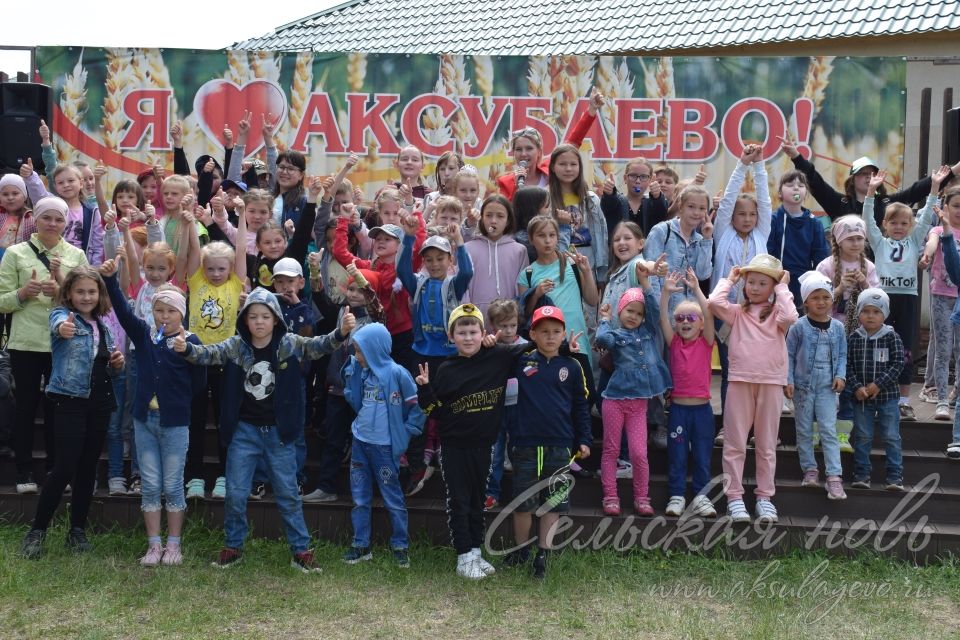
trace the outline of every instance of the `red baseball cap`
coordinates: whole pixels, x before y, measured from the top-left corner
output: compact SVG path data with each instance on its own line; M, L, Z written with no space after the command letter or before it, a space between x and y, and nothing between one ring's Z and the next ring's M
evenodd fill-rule
M558 321L565 326L565 318L560 308L553 306L543 306L536 309L531 320L531 329L536 327L539 322L543 320L553 320Z

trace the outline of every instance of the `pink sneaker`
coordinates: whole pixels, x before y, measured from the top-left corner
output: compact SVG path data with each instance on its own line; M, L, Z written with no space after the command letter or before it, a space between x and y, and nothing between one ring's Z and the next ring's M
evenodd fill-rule
M817 469L809 469L804 472L801 487L819 487L819 474Z
M654 515L654 511L648 498L640 498L635 500L634 505L634 510L637 515L648 517Z
M145 555L141 558L140 562L141 566L148 567L155 567L160 563L164 554L163 547L159 544L150 544Z
M826 488L828 499L833 500L845 500L847 496L844 490L841 477L837 476L828 476L826 483Z
M608 516L617 516L621 515L621 508L619 499L615 497L604 498L602 503L604 514Z
M179 544L168 544L163 554L162 561L163 565L168 566L181 565L183 561L183 557L181 548Z

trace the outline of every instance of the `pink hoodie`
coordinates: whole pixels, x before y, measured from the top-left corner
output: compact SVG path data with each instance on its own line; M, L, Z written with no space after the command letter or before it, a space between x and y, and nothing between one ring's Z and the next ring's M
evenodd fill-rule
M482 235L478 235L464 245L470 257L475 271L464 300L473 303L484 313L485 321L489 320L486 315L487 308L492 301L498 298L517 298L517 280L519 273L530 264L526 248L515 241L511 235L504 235L494 243Z
M785 339L788 329L799 317L787 284L777 284L774 289L775 299L773 312L762 322L759 318L763 305L752 305L747 312L741 305L729 302L728 297L732 284L728 278L722 278L708 299L709 306L714 315L729 325L731 329L727 342L729 353L729 373L727 378L731 381L783 385L787 385L787 353Z

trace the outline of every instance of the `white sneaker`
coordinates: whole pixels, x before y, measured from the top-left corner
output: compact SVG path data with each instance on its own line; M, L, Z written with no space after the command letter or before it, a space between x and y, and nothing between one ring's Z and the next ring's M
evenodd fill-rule
M946 403L938 403L934 415L934 419L937 420L947 421L951 419L949 405Z
M17 494L36 494L39 492L37 483L31 477L22 482L18 482L16 485L16 490Z
M199 478L193 478L188 481L186 487L186 492L185 499L205 499L205 489L204 480Z
M471 551L463 554L458 555L458 559L456 573L462 577L473 580L479 580L485 578L487 575L483 570L480 564Z
M758 498L756 504L755 512L757 520L760 522L765 522L776 523L778 520L778 516L776 508L769 499Z
M750 516L742 499L736 499L728 501L728 515L734 523L750 523Z
M714 445L722 447L724 443L724 430L722 426L715 436L714 441Z
M948 458L956 460L960 458L960 442L954 442L947 446L945 454Z
M110 496L127 495L126 479L123 477L114 477L108 479L108 491Z
M618 459L617 462L617 466L616 477L619 479L633 479L632 465L630 462Z
M473 548L470 553L473 554L475 562L478 564L485 575L493 575L496 571L495 567L483 558L480 548Z
M513 471L513 466L511 461L509 457L505 451L504 457L503 470L511 472Z
M713 504L706 495L701 494L695 497L691 504L690 510L693 514L701 517L712 518L717 516L716 510Z
M226 493L226 478L221 476L216 479L215 486L211 494L211 498L221 500L225 499Z
M686 501L684 496L672 496L669 500L665 511L665 515L678 517L682 515L686 506Z
M785 397L782 408L782 413L793 413L794 409L793 401Z

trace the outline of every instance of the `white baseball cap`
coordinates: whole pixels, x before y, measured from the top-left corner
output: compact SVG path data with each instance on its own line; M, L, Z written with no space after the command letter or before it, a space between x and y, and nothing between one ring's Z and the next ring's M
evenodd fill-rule
M274 277L280 275L294 277L303 277L303 272L302 265L296 260L290 257L286 257L279 260L274 266L272 272Z

